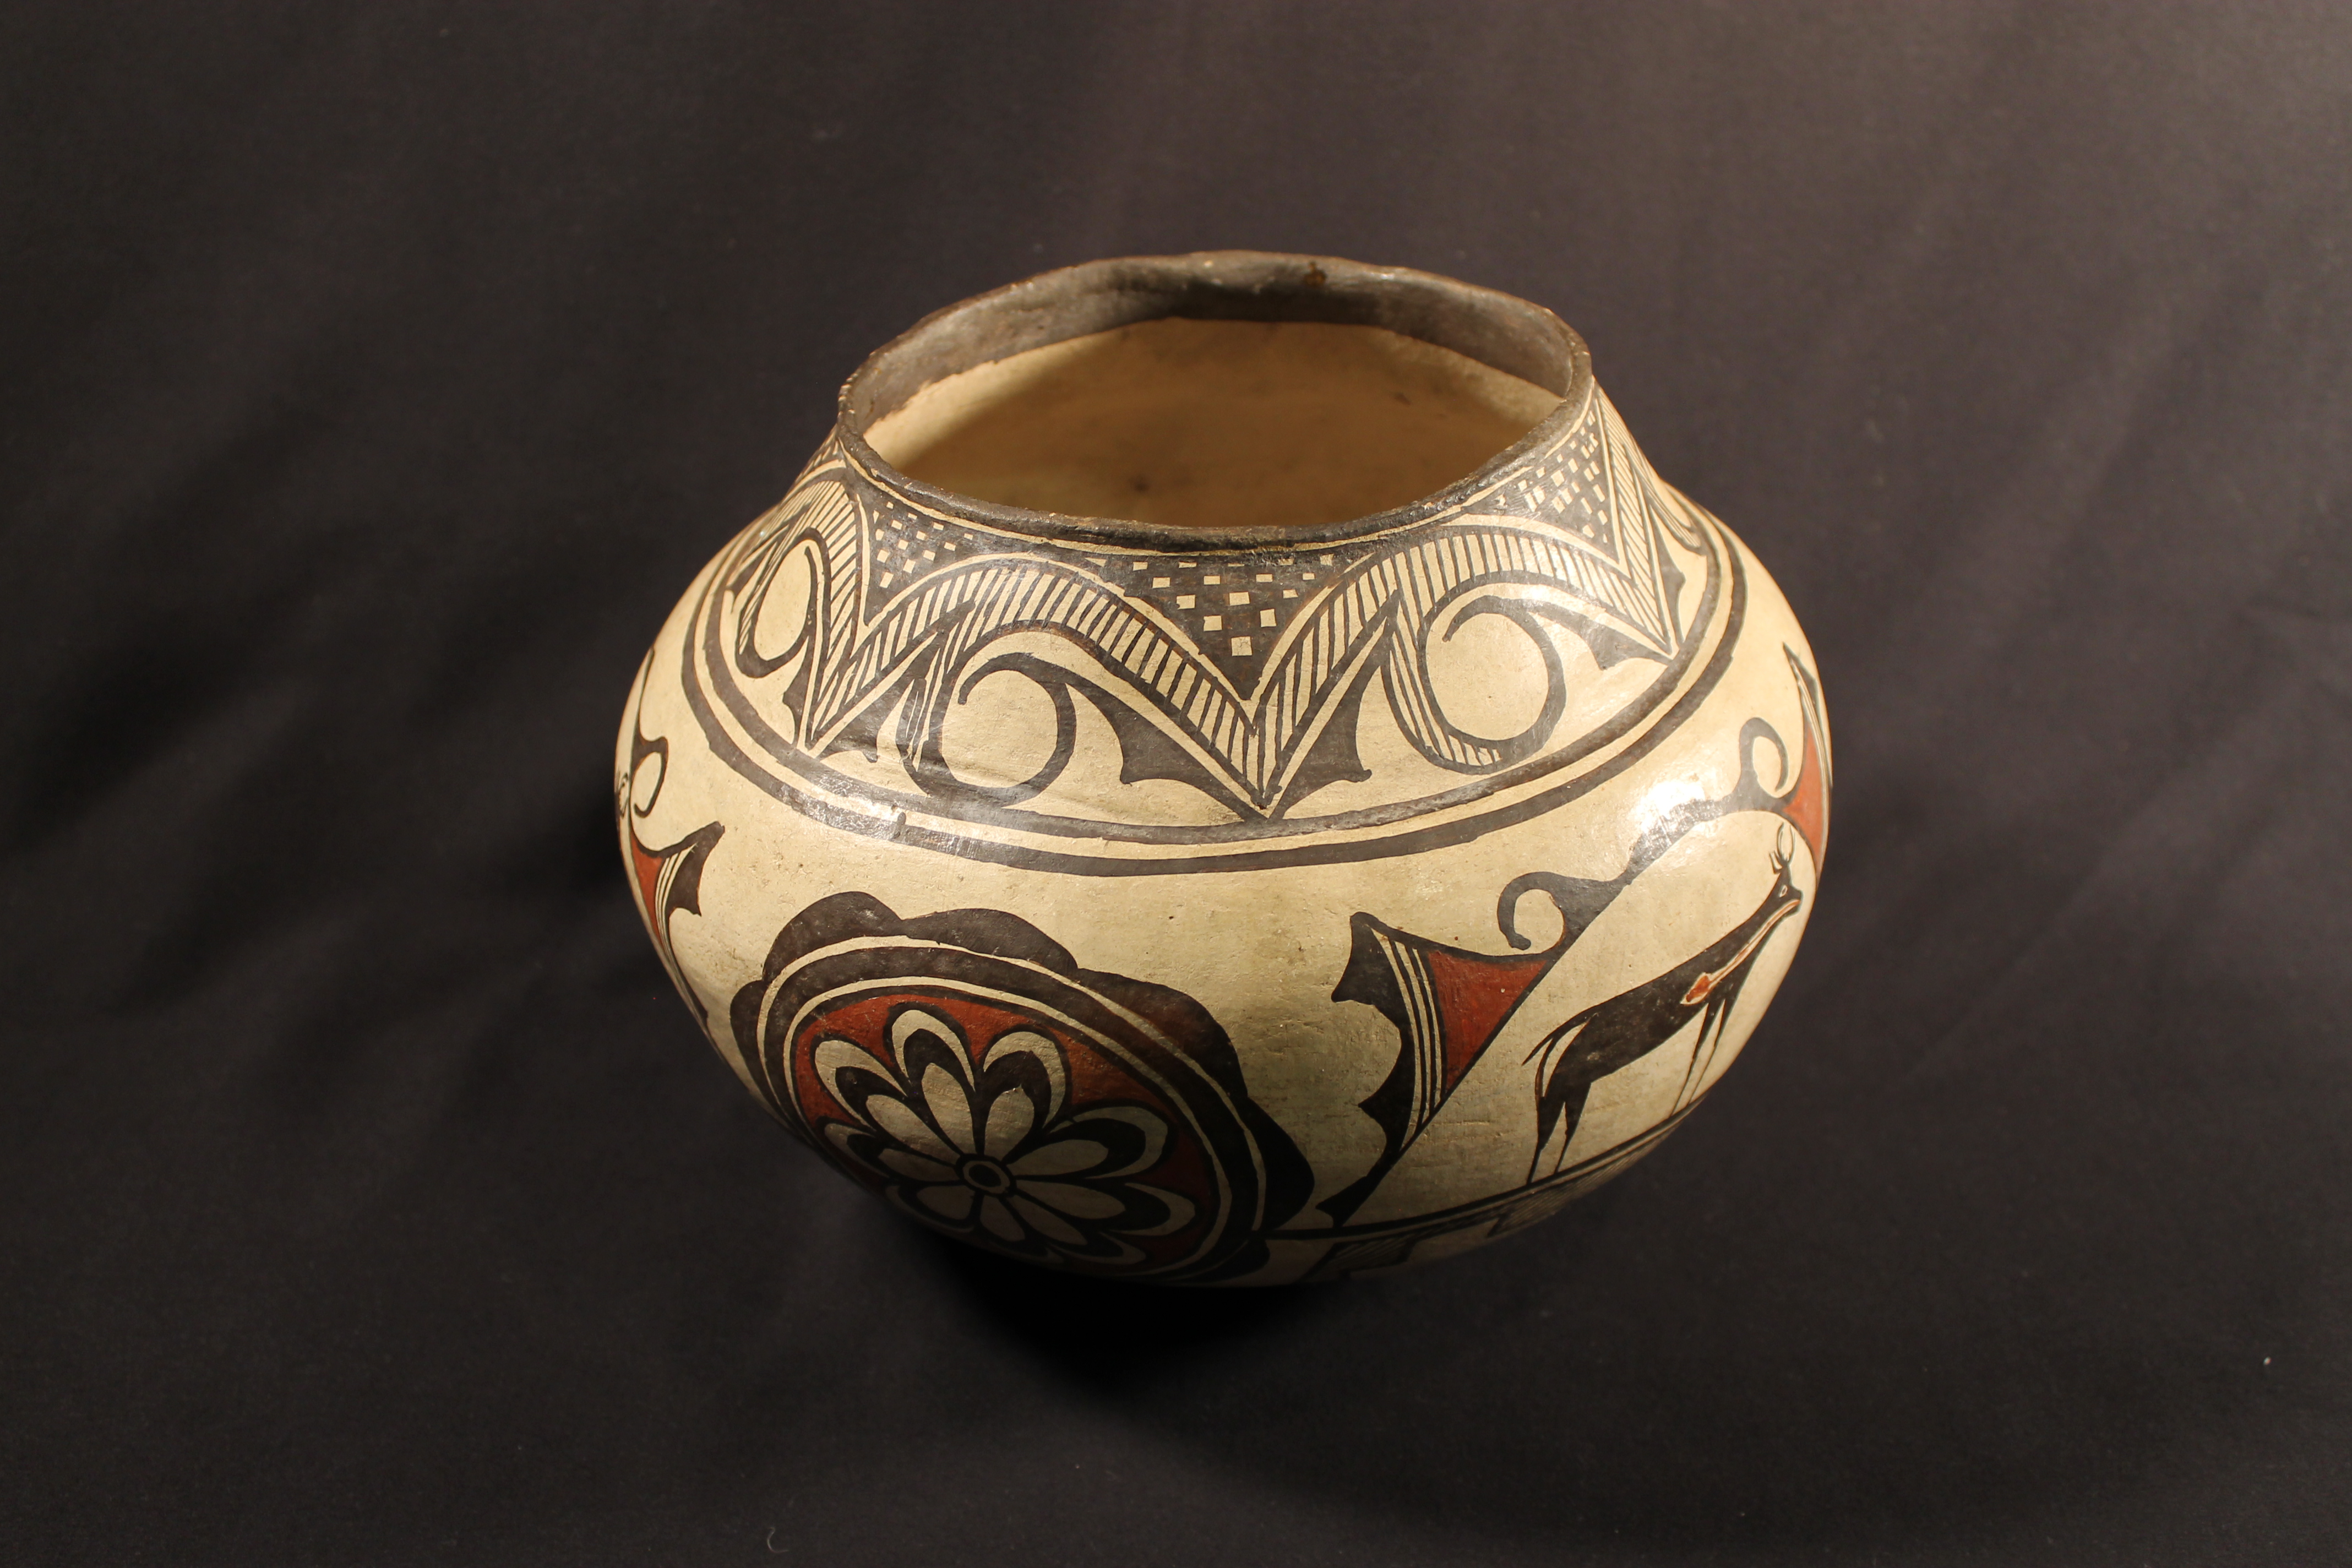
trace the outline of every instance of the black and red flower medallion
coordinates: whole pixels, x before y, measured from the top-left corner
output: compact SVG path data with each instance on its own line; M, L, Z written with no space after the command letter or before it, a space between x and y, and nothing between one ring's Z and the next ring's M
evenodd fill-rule
M964 910L905 921L867 894L845 892L810 906L782 932L759 979L735 998L733 1037L772 1110L831 1162L916 1220L994 1250L1083 1271L1205 1281L1251 1271L1264 1257L1261 1232L1288 1217L1306 1199L1310 1173L1288 1138L1250 1100L1226 1034L1197 1002L1165 986L1079 968L1067 952L1026 922L1001 911Z

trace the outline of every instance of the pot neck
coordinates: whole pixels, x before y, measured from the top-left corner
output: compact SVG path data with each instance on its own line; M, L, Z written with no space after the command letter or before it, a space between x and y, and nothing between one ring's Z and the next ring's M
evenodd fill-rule
M1248 252L1211 252L1175 257L1117 258L1045 273L938 311L870 356L842 388L836 437L845 456L870 484L923 510L1000 531L1126 548L1151 546L1207 550L1333 542L1388 532L1442 514L1508 475L1583 416L1595 393L1588 353L1580 338L1552 312L1516 297L1412 269L1374 267L1339 259ZM1561 401L1519 439L1451 485L1402 507L1339 521L1292 527L1192 528L1033 510L988 501L916 480L883 458L866 439L867 431L929 385L965 371L1071 340L1169 318L1205 321L1314 323L1375 328L1435 345L1551 392Z

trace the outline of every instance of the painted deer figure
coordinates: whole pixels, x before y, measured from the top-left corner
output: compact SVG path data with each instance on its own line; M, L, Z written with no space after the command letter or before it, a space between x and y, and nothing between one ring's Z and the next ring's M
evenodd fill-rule
M1804 896L1790 879L1793 839L1785 826L1770 857L1775 883L1752 913L1720 939L1675 969L1572 1016L1538 1043L1528 1058L1537 1061L1538 1143L1528 1179L1537 1179L1562 1169L1593 1083L1659 1048L1696 1019L1699 1028L1676 1109L1702 1085L1740 990L1773 930L1802 906Z

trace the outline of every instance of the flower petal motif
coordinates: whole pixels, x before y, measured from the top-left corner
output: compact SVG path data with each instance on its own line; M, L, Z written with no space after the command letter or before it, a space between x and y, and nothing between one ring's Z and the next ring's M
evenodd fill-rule
M941 1218L956 1221L968 1219L976 1196L970 1187L960 1184L928 1186L918 1189L914 1194L915 1200Z
M1021 1195L1049 1205L1066 1215L1083 1218L1104 1219L1115 1216L1124 1212L1126 1205L1120 1197L1100 1187L1056 1182L1024 1181L1020 1186Z
M1058 1115L1068 1087L1061 1047L1050 1037L1034 1029L1013 1029L998 1037L991 1045L982 1060L983 1070L994 1069L1014 1055L1030 1056L1055 1088L1052 1113Z
M1165 1153L1169 1126L1160 1115L1137 1105L1107 1105L1088 1108L1066 1124L1070 1132L1104 1143L1109 1151L1107 1166L1094 1174L1099 1179L1140 1173L1159 1164Z
M1017 1177L1046 1177L1094 1172L1109 1158L1109 1150L1102 1143L1084 1137L1070 1137L1034 1145L1031 1150L1010 1163L1009 1169Z
M1010 1200L1010 1207L1024 1223L1054 1242L1071 1247L1083 1247L1086 1242L1086 1236L1068 1221L1052 1211L1016 1194Z
M1072 1107L1064 1047L1040 1030L1015 1027L992 1041L976 1066L964 1032L953 1019L924 1005L909 1004L891 1014L887 1058L838 1035L819 1040L810 1058L828 1095L856 1121L824 1123L825 1141L871 1176L899 1208L921 1220L1034 1258L1128 1267L1145 1256L1123 1237L1166 1236L1192 1222L1196 1207L1180 1195L1129 1179L1153 1170L1166 1154L1171 1129L1160 1113L1132 1103Z
M885 1147L877 1156L880 1163L898 1174L914 1181L927 1183L954 1182L958 1179L954 1165L902 1149Z
M927 1008L910 1005L894 1014L887 1032L893 1056L903 1081L913 1082L920 1079L925 1063L937 1062L949 1067L958 1078L970 1078L969 1058L961 1047L962 1037L951 1021Z
M943 1163L948 1169L945 1177L925 1179L952 1179L952 1167L959 1155L940 1135L900 1099L877 1094L866 1102L866 1118L878 1131L902 1144L908 1150L933 1162Z
M980 1199L981 1223L990 1232L1004 1241L1017 1244L1025 1238L1024 1228L1006 1205L994 1196Z
M1133 1194L1163 1205L1168 1216L1158 1225L1132 1229L1128 1234L1142 1236L1171 1234L1191 1223L1196 1212L1195 1204L1181 1195L1158 1187L1138 1183L1131 1184L1129 1190Z
M1036 1108L1026 1094L1015 1089L998 1093L989 1105L979 1152L995 1159L1005 1159L1028 1137L1037 1121Z
M919 1086L929 1121L959 1152L967 1155L979 1152L974 1133L971 1100L964 1084L944 1067L934 1062L924 1068Z

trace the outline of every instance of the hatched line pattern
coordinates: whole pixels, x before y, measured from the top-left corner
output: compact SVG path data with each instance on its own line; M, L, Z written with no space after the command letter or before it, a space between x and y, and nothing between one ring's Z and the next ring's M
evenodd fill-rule
M1423 755L1458 772L1490 770L1523 755L1448 727L1419 654L1483 584L1559 601L1617 636L1642 657L1665 662L1684 645L1675 598L1682 580L1665 548L1706 549L1695 525L1665 494L1598 392L1584 415L1548 451L1443 517L1409 526L1392 538L1286 551L1097 553L923 514L871 483L830 443L790 497L755 527L729 584L737 670L755 679L789 669L780 698L792 742L821 756L877 705L909 700L936 713L982 648L1020 630L1047 629L1076 647L1149 718L1261 810L1276 810L1334 704L1343 700L1367 655L1379 660L1397 722ZM770 605L793 558L807 561L811 599L803 611ZM786 649L759 648L757 629L770 613L803 629Z

